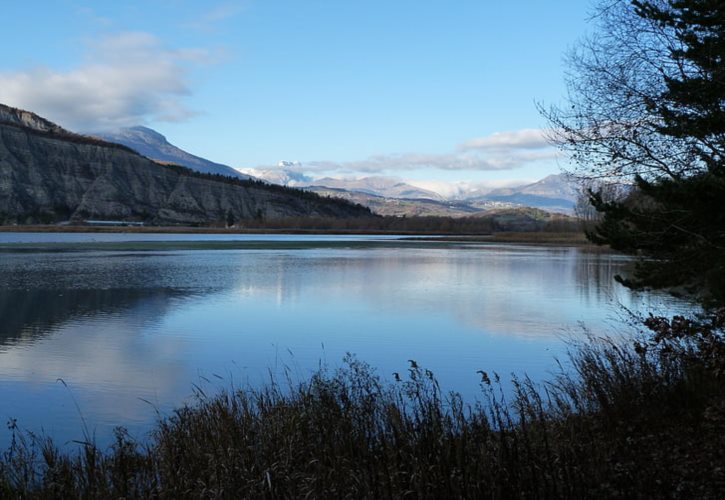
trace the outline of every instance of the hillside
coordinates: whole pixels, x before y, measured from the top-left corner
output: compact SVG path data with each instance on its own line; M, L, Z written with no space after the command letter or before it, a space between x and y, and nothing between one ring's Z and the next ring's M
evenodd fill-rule
M543 209L549 211L571 213L577 198L577 185L563 174L557 174L548 176L536 182L513 188L501 188L495 189L481 196L468 198L469 202L480 201L493 201L516 204Z
M367 209L342 200L324 198L315 194L256 181L199 173L180 166L159 164L124 146L70 132L32 113L0 105L0 223L31 223L94 219L143 221L150 224L208 224L235 220L299 216L340 217L371 215Z
M384 216L393 216L397 217L408 216L429 216L452 217L463 217L472 215L478 212L478 209L466 205L428 199L391 198L373 194L319 186L307 186L305 190L324 196L341 198L367 207L376 214Z
M445 201L445 197L433 191L417 187L405 182L398 178L386 176L371 176L359 178L334 178L330 177L314 178L301 171L298 163L294 162L281 161L276 168L257 169L251 168L241 169L246 174L276 184L291 186L308 190L328 189L340 193L355 193L400 200L424 200Z
M299 187L313 188L322 187L385 197L385 198L427 200L445 201L441 195L432 191L419 188L392 177L378 176L371 176L358 179L338 179L327 177L308 182L304 184L299 183L295 185Z
M149 128L141 126L136 126L113 131L97 132L92 135L108 141L124 145L153 160L172 163L187 167L198 172L236 177L243 179L249 179L250 177L227 165L220 164L189 153L168 142L165 136Z

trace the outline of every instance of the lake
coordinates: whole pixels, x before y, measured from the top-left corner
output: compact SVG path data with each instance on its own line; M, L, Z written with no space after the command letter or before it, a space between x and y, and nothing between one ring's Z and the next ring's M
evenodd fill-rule
M623 307L637 311L682 309L687 306L661 294L634 293L615 283L614 275L627 272L628 257L583 248L507 244L406 241L379 236L0 233L0 419L16 419L20 428L50 435L62 443L83 439L83 420L101 445L110 442L113 427L122 425L141 440L157 417L192 399L194 385L211 394L220 387L260 386L272 377L302 379L324 363L334 370L348 351L374 366L382 377L392 381L392 372L405 372L410 358L434 372L444 389L458 390L470 402L479 394L479 369L496 371L506 378L513 372L544 381L557 369L556 356L564 361L569 339L583 337L584 326L595 334L620 333ZM0 432L0 448L6 448L12 434L3 426Z

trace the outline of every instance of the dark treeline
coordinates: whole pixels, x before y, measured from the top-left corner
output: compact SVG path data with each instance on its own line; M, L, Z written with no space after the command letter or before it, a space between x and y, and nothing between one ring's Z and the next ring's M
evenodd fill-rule
M247 229L304 230L341 231L365 231L399 233L483 234L488 234L496 230L495 222L489 219L477 218L456 219L448 217L375 217L340 218L340 219L312 217L293 217L274 219L240 220L239 227Z
M256 219L239 221L235 226L241 229L258 229L319 231L366 232L441 234L461 234L477 235L505 231L581 232L581 227L577 219L564 216L552 216L549 220L533 221L526 219L505 219L492 216L486 216L458 218L430 216L396 217L383 217L379 216L367 217L335 218L291 217L276 219Z
M408 217L378 216L367 211L371 215L352 217L318 217L302 216L278 218L265 218L260 216L255 218L236 220L228 214L208 224L196 224L191 227L204 228L220 228L246 230L305 231L375 232L388 233L450 234L473 235L487 234L504 231L562 233L581 233L583 227L579 218L555 214L540 219L536 219L522 215L500 215L496 214L459 218L435 216L412 216ZM67 207L60 206L55 208L53 214L33 213L27 215L26 219L35 221L39 224L54 224L68 220L72 213ZM0 225L15 223L15 218L0 212ZM137 217L140 221L148 220L149 215ZM274 188L288 189L281 186L274 186Z

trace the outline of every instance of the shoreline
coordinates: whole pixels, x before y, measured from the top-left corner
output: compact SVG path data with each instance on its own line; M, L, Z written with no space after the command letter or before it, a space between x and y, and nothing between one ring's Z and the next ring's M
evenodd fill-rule
M434 238L422 237L404 238L408 240L426 241L428 240L463 243L521 243L543 245L568 245L597 247L596 245L587 240L584 233L546 232L496 232L486 235L441 235Z
M283 229L266 228L226 228L175 226L143 226L139 227L129 226L68 226L46 225L24 225L20 226L0 226L0 233L95 233L134 234L258 234L341 235L401 235L401 240L422 242L429 241L467 243L527 243L545 245L568 245L596 247L580 232L522 232L504 231L489 233L446 233L433 231L427 232L372 230L344 230L287 228Z

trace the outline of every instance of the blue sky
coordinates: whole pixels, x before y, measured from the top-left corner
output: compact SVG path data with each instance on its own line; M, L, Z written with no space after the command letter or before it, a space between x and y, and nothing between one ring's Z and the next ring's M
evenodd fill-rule
M579 0L539 1L381 1L255 0L210 2L177 0L103 1L51 0L43 2L7 2L3 7L4 21L0 41L5 48L0 56L0 102L35 111L73 130L88 131L137 124L149 125L189 152L236 167L266 167L283 160L302 161L302 167L317 176L393 175L417 180L484 181L539 178L558 171L560 161L543 143L539 130L546 125L536 110L535 102L555 103L563 99L564 52L586 33L589 2Z

